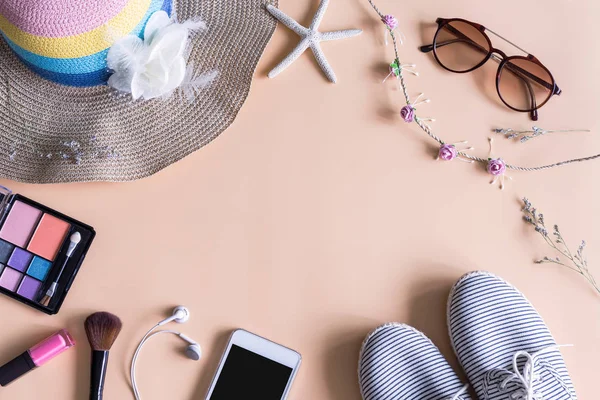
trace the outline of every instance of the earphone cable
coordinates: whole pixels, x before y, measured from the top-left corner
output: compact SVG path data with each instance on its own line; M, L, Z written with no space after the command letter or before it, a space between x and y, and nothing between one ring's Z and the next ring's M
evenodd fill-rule
M130 372L130 378L133 392L136 400L140 400L140 396L137 388L137 384L135 376L135 372L136 362L140 351L145 342L154 330L160 326L160 324L156 324L149 330L145 334L137 347L132 360Z
M136 400L140 400L140 395L139 391L137 387L137 382L135 378L135 370L138 356L144 344L150 340L151 338L160 334L168 333L178 335L176 336L181 336L180 332L172 330L162 330L151 333L159 324L150 330L144 337L140 343L132 360L131 371L131 377L132 385L134 393Z

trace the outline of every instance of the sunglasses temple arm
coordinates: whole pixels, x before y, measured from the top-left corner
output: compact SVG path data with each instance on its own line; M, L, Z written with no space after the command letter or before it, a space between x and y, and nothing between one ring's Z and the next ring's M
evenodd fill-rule
M526 80L521 76L524 76L534 81L544 87L550 90L554 90L554 86L550 83L549 83L533 74L516 65L511 63L506 63L505 68L520 78Z
M529 78L538 78L531 74L512 64L507 64L506 69L513 73L517 78L521 80L526 87L530 98L531 109L530 114L532 120L537 121L538 119L537 105L534 91L532 86L529 80L524 77L524 75Z
M513 64L509 64L508 66L517 70L517 71L535 81L539 84L547 88L547 89L556 91L555 87L551 84L521 68ZM501 39L505 41L527 54L529 54L527 51L518 46L514 43L503 37L497 33L487 28L484 29ZM467 37L453 27L449 27L452 32L456 34L460 34L462 37Z
M419 47L419 50L424 53L427 53L433 51L434 47L433 43L428 45L423 45Z
M538 120L538 113L537 108L536 108L531 111L530 116L531 120L536 121Z
M515 65L511 63L512 64L507 64L507 68L513 68L522 74L528 77L543 86L550 90L555 90L554 85L545 81L542 79ZM473 47L477 50L481 52L488 53L488 51L472 40L454 27L448 25L444 25L444 27L455 35L460 39L462 39ZM528 54L527 52L518 46L496 33L486 28L486 30L505 41Z
M489 53L487 51L476 43L471 40L467 38L466 39L458 38L459 39L450 40L438 43L434 46L434 44L420 46L419 49L420 51L425 53L430 52L435 48L439 48L447 45L459 42L464 42L470 45L477 50L483 53ZM551 90L553 89L553 85L536 76L525 70L511 63L506 65L506 68L516 74L514 75L520 74L526 76L535 81L539 84ZM500 62L503 60L499 57L495 55L493 57L496 61ZM556 92L560 94L560 91Z
M455 28L447 24L440 27L439 29L446 29L457 37L457 39L444 41L444 42L422 46L419 48L423 53L430 52L435 48L443 47L443 46L454 43L461 42L465 43L481 53L487 54L489 51Z
M531 119L535 121L539 120L538 119L537 105L534 91L531 85L527 80L523 79L527 87L530 97L532 109L530 115Z
M421 52L426 53L430 52L434 50L434 48L439 48L450 44L462 42L468 44L476 50L483 53L487 53L489 52L467 37L463 38L459 38L438 43L420 46L419 49Z
M434 47L438 48L450 44L458 42L463 42L469 45L479 52L487 54L489 52L484 48L455 28L446 24L441 29L446 29L456 36L458 39L445 41L438 44L432 44L419 47L422 52L428 52L433 51ZM550 90L554 89L553 85L517 66L511 63L512 64L507 64L507 68L517 71L533 80ZM491 32L500 37L497 33ZM503 40L507 39L502 38Z

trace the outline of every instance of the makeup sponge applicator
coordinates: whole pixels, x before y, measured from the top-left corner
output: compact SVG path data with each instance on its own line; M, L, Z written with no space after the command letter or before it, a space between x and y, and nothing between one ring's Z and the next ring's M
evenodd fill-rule
M50 301L54 295L58 285L58 283L64 271L67 264L76 248L81 240L81 234L78 232L74 232L70 237L69 245L64 259L61 267L58 274L40 301L41 305L48 306Z
M122 328L121 320L116 316L107 312L98 312L89 316L85 321L85 328L89 343L92 349L91 368L90 400L101 400L103 397L104 384L108 362L109 351L116 340Z

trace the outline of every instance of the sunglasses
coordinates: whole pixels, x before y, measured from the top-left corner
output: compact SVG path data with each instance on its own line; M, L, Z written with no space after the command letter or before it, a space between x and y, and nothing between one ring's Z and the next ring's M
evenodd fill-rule
M458 18L447 19L439 18L435 22L439 25L434 37L433 44L419 47L421 51L426 53L432 51L437 62L446 70L457 73L465 73L470 72L482 66L491 58L499 63L496 79L497 93L504 104L515 111L524 112L529 112L532 120L538 120L538 110L554 95L560 95L561 92L549 70L535 57L523 49L482 25ZM486 31L505 41L524 52L528 56L508 56L502 51L493 47Z

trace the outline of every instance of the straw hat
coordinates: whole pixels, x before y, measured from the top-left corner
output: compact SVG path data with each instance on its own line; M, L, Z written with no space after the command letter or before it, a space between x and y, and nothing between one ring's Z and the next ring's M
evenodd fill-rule
M230 125L247 97L255 68L275 28L275 22L264 9L265 0L72 0L0 0L0 172L1 177L35 183L87 181L128 181L148 176L186 156L211 141ZM192 102L176 95L148 100L134 100L130 94L118 95L116 90L105 84L111 75L107 67L107 55L117 36L132 34L143 38L145 28L152 15L161 10L181 21L198 17L207 25L205 31L192 37L187 62L199 71L217 71L217 75L208 87L196 92Z

